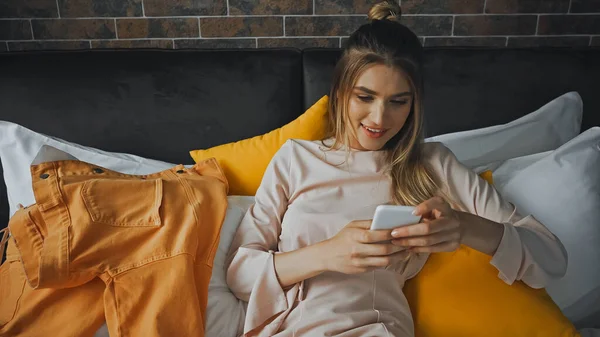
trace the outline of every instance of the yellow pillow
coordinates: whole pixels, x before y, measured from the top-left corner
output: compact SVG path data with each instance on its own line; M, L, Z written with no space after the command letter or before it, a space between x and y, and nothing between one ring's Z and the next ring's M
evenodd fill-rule
M325 137L327 122L328 96L324 96L299 117L285 126L262 135L232 143L225 144L204 150L196 150L189 152L196 163L214 156L223 169L230 186L229 195L254 195L260 184L265 170L274 155L288 139L319 140Z
M493 176L492 171L491 170L487 170L482 172L478 175L482 178L487 181L490 185L494 185Z
M415 337L468 337L472 336L501 337L529 337L580 336L571 322L567 319L544 289L533 289L521 282L516 282L512 285L508 285L498 278L498 270L490 264L491 256L482 253L463 245L454 253L436 253L431 255L422 270L412 279L406 282L404 292L410 305L415 324ZM493 186L493 171L487 170L478 174Z
M509 286L498 278L498 270L490 264L491 257L466 246L461 246L457 251L450 253L435 253L431 255L422 270L412 279L408 280L403 291L407 297L415 323L415 337L477 337L481 336L492 337L555 337L580 336L573 325L563 314L544 289L534 289L518 281Z

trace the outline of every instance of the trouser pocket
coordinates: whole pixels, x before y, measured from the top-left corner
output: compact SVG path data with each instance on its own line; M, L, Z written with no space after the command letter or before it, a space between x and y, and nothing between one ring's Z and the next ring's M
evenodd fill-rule
M161 225L160 209L163 195L163 185L161 179L121 179L112 178L108 179L92 179L85 182L81 193L88 213L93 222L122 227L153 227Z

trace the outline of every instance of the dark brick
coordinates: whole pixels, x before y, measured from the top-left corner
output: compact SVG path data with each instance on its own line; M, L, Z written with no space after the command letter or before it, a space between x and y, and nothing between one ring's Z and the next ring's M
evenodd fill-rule
M249 48L256 48L256 39L252 38L247 38L245 39L185 39L175 40L175 49L226 49Z
M291 47L300 49L316 47L335 48L339 47L340 39L338 38L266 38L262 39L258 39L258 48L270 48Z
M226 0L144 0L144 8L146 16L183 16L206 15L227 15L227 7Z
M484 8L484 0L402 0L402 12L408 14L469 14L482 13Z
M507 16L499 15L483 15L481 16L456 16L454 26L454 35L459 36L482 35L531 35L535 34L537 18L535 15L511 15Z
M591 46L600 46L600 36L596 36L592 38L591 42Z
M142 0L58 0L60 8L60 13L61 17L131 17L142 16Z
M8 43L6 42L0 42L0 52L4 52L8 51Z
M29 20L0 20L0 40L32 40L31 26Z
M312 14L313 10L312 8L313 2L312 0L280 0L276 1L268 0L229 0L229 7L230 15L285 15Z
M584 47L589 45L590 38L586 36L565 36L561 37L509 37L508 43L508 47L526 48L527 47Z
M58 11L56 3L56 0L0 0L0 18L53 18L58 17Z
M600 34L600 15L542 15L539 19L538 35L554 35L577 34Z
M165 38L188 37L199 37L198 20L194 18L151 18L147 19L117 19L117 30L119 38Z
M108 39L115 38L115 28L113 19L61 19L57 20L32 20L33 33L36 39Z
M572 0L570 12L573 13L600 13L600 1L596 0Z
M315 14L367 14L369 10L372 6L381 0L315 0Z
M361 25L367 22L366 16L307 16L303 17L287 17L285 20L285 28L287 36L346 36L352 33Z
M200 20L202 37L249 37L272 36L279 36L283 35L283 19L280 17L229 17L225 18L201 18Z
M26 42L10 42L9 47L10 51L19 51L42 50L79 50L90 49L90 45L88 41L30 41Z
M340 46L343 48L346 44L348 40L348 38L346 37L344 37L341 39ZM424 45L425 41L425 38L423 37L419 37L419 43L420 41L421 45Z
M285 20L287 36L344 36L352 34L361 25L367 22L366 17L358 16L314 16L310 17L287 17ZM450 35L452 28L452 16L408 16L402 18L401 22L413 31L416 35L427 36Z
M98 40L96 41L92 41L92 48L95 49L131 49L135 48L172 49L173 47L173 40Z
M452 31L452 16L408 16L402 18L401 22L414 32L417 36L438 36L451 35Z
M504 47L506 44L506 37L426 37L425 40L425 47L437 47L448 46L481 47Z
M486 7L486 13L495 13L499 14L510 13L567 13L569 6L569 0L487 0Z

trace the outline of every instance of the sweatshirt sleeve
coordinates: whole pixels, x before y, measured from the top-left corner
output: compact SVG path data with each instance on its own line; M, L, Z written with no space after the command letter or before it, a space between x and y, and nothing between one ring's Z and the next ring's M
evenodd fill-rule
M227 283L234 295L244 301L248 302L244 331L246 333L272 322L290 307L288 297L295 297L291 292L297 291L298 286L285 290L280 286L275 270L273 255L277 252L282 220L287 208L290 193L289 178L292 141L287 141L280 149L269 163L255 197L255 202L249 209L243 218L232 242L227 261Z
M495 222L501 223L505 228L499 245L490 262L499 272L498 277L508 284L519 280L533 288L544 288L549 282L563 277L566 273L568 257L566 250L558 238L540 222L531 215L521 215L513 204L503 199L496 189L475 173L459 162L453 153L446 147L440 143L434 143L429 145L435 147L436 157L440 159L438 164L434 159L434 168L446 185L448 195L468 212Z

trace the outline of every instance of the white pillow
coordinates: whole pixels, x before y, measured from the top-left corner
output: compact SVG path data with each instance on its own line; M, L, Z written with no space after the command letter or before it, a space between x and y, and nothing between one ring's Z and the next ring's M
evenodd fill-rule
M447 134L428 138L426 141L436 141L441 142L449 148L464 165L473 168L493 162L502 161L512 158L551 150L555 149L580 133L581 127L583 102L578 92L569 92L551 101L537 110L507 124L466 131Z
M505 164L498 167L493 173L495 187L507 200L515 204L522 213L531 214L543 223L562 241L568 253L568 266L566 276L548 286L547 291L563 312L578 328L591 326L593 322L600 324L600 127L594 127L584 132L554 151L543 153L538 155L512 159Z
M80 160L112 170L128 174L138 174L142 175L164 170L175 165L128 154L106 152L94 148L82 146L35 132L14 123L0 121L0 159L2 163L4 178L7 188L7 194L11 217L16 212L18 204L27 205L35 203L29 167L44 144L70 154Z
M108 152L67 142L61 139L45 136L13 123L0 121L0 159L2 163L10 208L10 215L15 214L18 204L29 205L35 203L29 167L34 161L37 163L67 159L76 159L100 166L108 169L127 174L148 174L161 171L176 166L173 164L149 159L134 155ZM253 200L242 197L227 197L230 203L226 215L221 234L220 242L213 267L213 273L209 284L208 301L206 316L206 336L225 337L237 336L243 325L245 310L244 304L238 300L230 291L226 283L224 267L227 251L241 218ZM94 335L98 337L109 337L105 325Z
M500 187L511 177L543 158L551 154L554 151L547 151L514 158L503 161L499 161L480 166L473 169L475 172L480 173L487 170L492 171L494 180L494 185L496 188Z
M222 226L219 246L214 261L211 281L209 285L209 293L207 315L207 321L214 322L210 328L211 334L207 331L206 336L227 337L231 337L240 336L243 332L243 328L245 317L245 311L247 304L235 297L228 286L226 279L226 270L225 266L226 258L235 234L243 217L247 211L254 202L254 196L228 196L228 204L227 213ZM219 319L219 317L227 317L227 319Z

